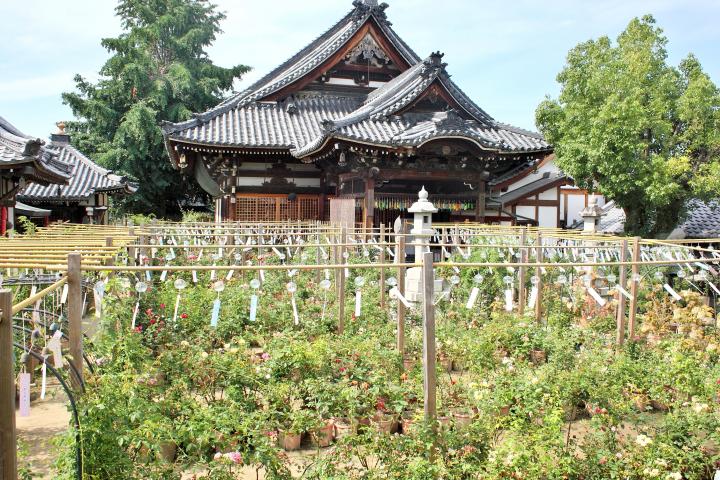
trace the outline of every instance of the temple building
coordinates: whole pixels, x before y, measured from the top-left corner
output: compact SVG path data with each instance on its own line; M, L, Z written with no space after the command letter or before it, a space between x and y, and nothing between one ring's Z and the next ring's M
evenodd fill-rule
M121 176L115 174L92 161L70 144L70 135L66 133L64 123L60 122L58 132L50 136L50 143L44 148L68 167L69 179L65 184L57 183L46 184L33 183L24 187L17 195L17 199L37 211L47 212L44 221L65 221L77 223L107 224L109 219L108 211L111 196L128 195L137 191L137 186Z
M24 214L37 213L34 208L18 204L16 198L19 192L29 184L42 185L57 184L66 185L70 177L69 166L65 163L52 151L47 148L42 140L25 135L0 116L0 235L5 235L7 231L16 227L15 220L19 210Z
M554 167L552 147L538 134L498 122L472 101L451 78L441 52L420 57L396 34L386 16L387 5L373 0L354 0L352 10L333 27L253 85L210 110L181 123L163 125L166 145L173 166L192 176L215 200L216 220L243 221L328 220L335 204L355 205L356 222L369 226L391 222L411 205L423 185L440 211L434 221L479 221L508 224L531 224L554 227L572 224L587 201L587 194L572 187L572 181Z

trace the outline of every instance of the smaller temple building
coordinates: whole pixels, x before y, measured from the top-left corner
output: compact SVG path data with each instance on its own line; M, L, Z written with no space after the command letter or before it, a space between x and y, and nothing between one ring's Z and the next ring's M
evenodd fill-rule
M55 152L47 148L42 140L28 136L21 132L4 118L0 117L0 235L4 235L11 229L15 228L15 222L18 193L31 184L45 186L52 184L61 185L66 185L70 179L70 166L61 160Z
M58 132L51 135L51 141L45 148L69 167L70 178L66 184L54 183L46 184L32 183L18 193L17 199L33 208L49 211L49 220L67 221L75 223L107 224L109 219L108 211L111 196L133 194L138 187L121 176L115 174L92 161L70 144L70 135L65 132L65 123L59 122Z

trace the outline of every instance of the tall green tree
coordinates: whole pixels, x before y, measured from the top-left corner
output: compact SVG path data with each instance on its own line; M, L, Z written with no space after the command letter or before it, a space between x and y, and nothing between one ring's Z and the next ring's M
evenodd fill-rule
M75 77L77 91L63 94L64 101L81 121L70 123L74 143L106 167L137 179L140 187L138 193L124 201L125 210L163 215L178 212L180 200L199 194L199 189L171 168L164 146L160 123L164 120L174 122L186 120L195 112L201 112L217 104L231 88L234 80L250 69L242 64L227 69L214 65L208 57L206 50L221 32L219 23L226 17L206 0L120 0L115 12L122 20L123 33L116 38L105 38L101 43L112 54L100 71L100 79L94 84L79 75Z
M666 46L668 41L651 16L633 19L613 44L607 36L581 43L569 52L566 65L557 78L562 91L557 99L546 98L537 108L536 118L539 128L554 146L558 165L583 188L598 191L624 208L627 216L626 232L651 236L671 230L681 218L688 200L692 198L708 199L720 197L720 93L694 56L690 55L676 68L668 64Z

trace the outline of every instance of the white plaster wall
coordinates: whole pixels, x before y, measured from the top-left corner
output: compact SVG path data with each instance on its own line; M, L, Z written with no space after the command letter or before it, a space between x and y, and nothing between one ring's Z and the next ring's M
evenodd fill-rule
M580 213L585 207L585 199L584 195L568 195L568 226L572 225L575 222L581 220Z
M536 220L535 215L535 207L533 206L518 206L516 209L516 215L527 218Z
M539 226L549 228L558 228L557 219L557 209L554 207L539 207Z
M546 200L557 201L558 188L553 188L552 189L544 191L539 194L539 199L542 200Z
M551 160L544 165L538 168L537 171L532 173L512 184L508 188L508 193L518 188L538 180L542 177L544 173L549 172L555 173L560 171L553 161Z

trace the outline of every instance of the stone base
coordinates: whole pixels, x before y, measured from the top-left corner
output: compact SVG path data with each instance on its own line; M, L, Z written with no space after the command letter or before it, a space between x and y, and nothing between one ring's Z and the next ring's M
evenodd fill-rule
M406 272L405 285L405 297L410 302L421 302L423 298L423 269L419 267L408 268ZM435 278L434 283L434 293L439 295L443 290L443 280L441 279Z

